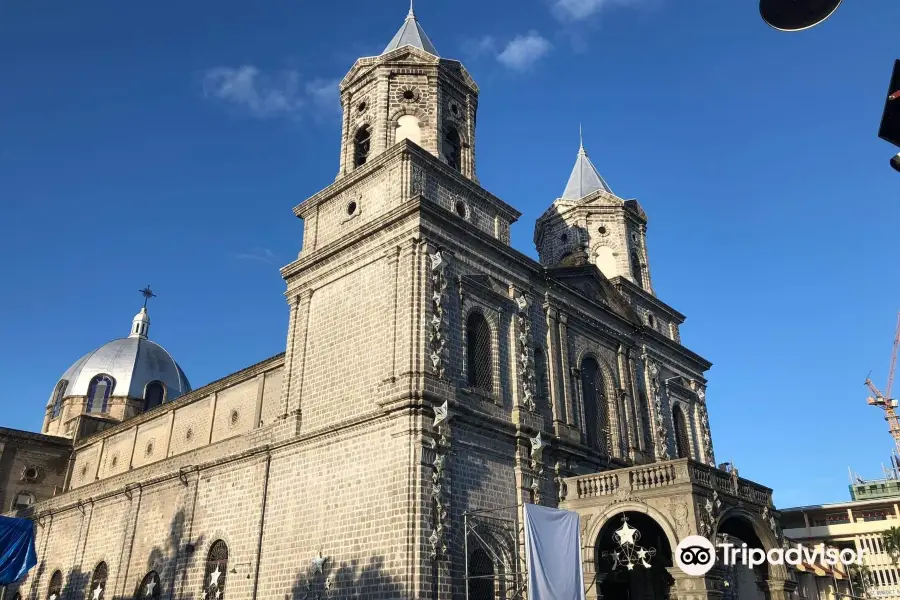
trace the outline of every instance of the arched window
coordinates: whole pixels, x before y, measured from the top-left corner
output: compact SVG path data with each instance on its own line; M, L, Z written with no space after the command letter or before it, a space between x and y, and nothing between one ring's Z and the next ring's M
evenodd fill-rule
M447 164L456 170L461 172L461 142L459 134L455 127L449 126L446 131L443 144L443 153L447 161Z
M48 589L47 600L59 600L61 595L63 580L62 574L60 570L56 570L52 575L50 579L50 583Z
M159 381L152 381L146 385L144 396L144 410L146 411L162 404L165 398L165 387L163 383Z
M20 510L25 509L31 506L35 503L35 497L31 492L23 491L16 494L13 499L11 510Z
M371 129L367 124L358 129L354 137L354 167L358 167L366 163L371 147Z
M421 131L418 117L414 115L403 115L397 120L395 136L395 142L399 142L404 139L408 139L418 145L421 145Z
M91 413L95 412L104 413L108 412L108 401L115 384L113 379L109 375L101 374L94 377L89 384L87 399L87 408L86 412Z
M595 359L588 357L582 361L581 368L582 399L585 418L585 428L588 445L596 450L607 451L607 435L605 386L599 365Z
M673 409L672 414L676 446L676 453L678 458L690 458L690 443L688 435L687 421L681 407L676 405Z
M152 571L147 573L136 590L134 598L136 600L158 600L161 594L161 589L159 576L156 571Z
M467 359L468 381L469 385L489 392L493 391L493 380L491 334L489 326L484 316L478 312L473 312L467 319Z
M630 255L631 261L631 268L632 276L635 282L638 286L643 287L643 274L639 258L637 252L632 251Z
M535 383L536 403L538 407L538 411L544 416L552 419L552 414L550 397L549 378L547 360L543 348L537 347L534 352L534 363Z
M91 579L90 586L86 600L103 600L105 594L108 574L108 569L105 562L100 562L94 569Z
M52 408L51 418L57 418L60 416L62 408L62 403L65 392L68 385L68 381L63 379L58 382L54 391L54 396Z
M468 568L468 600L495 600L495 571L493 562L487 552L481 548L477 548L470 555Z
M207 560L204 581L204 588L206 591L205 599L209 600L223 600L225 591L228 557L228 549L226 544L223 540L218 540L211 545Z

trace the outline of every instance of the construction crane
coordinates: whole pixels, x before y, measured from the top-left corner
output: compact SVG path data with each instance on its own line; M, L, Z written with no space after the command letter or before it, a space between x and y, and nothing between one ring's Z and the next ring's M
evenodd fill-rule
M900 347L900 311L898 317L895 333L887 383L884 394L872 383L871 379L867 377L865 383L873 395L867 399L868 404L882 408L885 413L885 419L888 423L890 432L894 440L896 448L896 454L900 457L900 421L895 410L898 405L898 401L890 396L893 384L898 353L898 347Z

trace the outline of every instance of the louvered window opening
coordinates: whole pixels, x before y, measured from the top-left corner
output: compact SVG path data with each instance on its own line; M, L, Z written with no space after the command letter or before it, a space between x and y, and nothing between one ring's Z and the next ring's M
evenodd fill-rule
M473 313L469 318L467 324L467 359L468 381L469 385L487 392L493 392L493 376L491 342L491 332L485 317L479 313Z

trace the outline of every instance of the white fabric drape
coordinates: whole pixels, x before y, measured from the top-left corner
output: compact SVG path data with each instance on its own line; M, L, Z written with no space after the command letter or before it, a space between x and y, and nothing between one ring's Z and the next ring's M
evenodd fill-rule
M526 566L528 573L528 600L585 600L579 525L579 518L577 513L530 504L526 504L524 509Z

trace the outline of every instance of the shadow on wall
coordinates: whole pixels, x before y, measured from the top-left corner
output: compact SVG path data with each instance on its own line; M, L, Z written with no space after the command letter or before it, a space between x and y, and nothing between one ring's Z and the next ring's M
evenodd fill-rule
M323 561L322 557L312 560L308 567L299 571L296 576L290 592L284 595L284 600L325 600L331 598L337 598L351 600L361 600L371 598L404 598L408 597L401 584L384 570L385 558L378 556L369 558L367 562L354 560L333 565L328 557Z
M199 535L193 539L188 539L185 527L187 519L183 509L176 512L169 525L169 534L163 545L153 547L148 555L145 573L139 574L141 578L151 577L153 572L157 574L162 587L160 597L165 598L178 598L182 600L192 600L193 595L184 591L188 589L196 589L206 584L200 581L200 586L188 587L188 566L197 560L201 565L205 564L205 557L199 557L195 554L204 547L204 535ZM142 580L138 587L146 583ZM135 589L135 598L139 597ZM135 580L130 574L129 579Z

